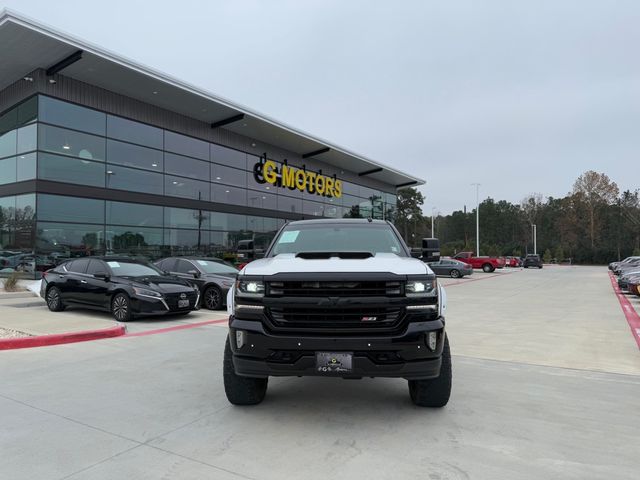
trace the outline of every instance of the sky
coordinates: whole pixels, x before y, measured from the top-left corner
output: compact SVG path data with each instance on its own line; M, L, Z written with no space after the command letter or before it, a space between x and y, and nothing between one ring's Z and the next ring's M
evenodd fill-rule
M426 199L423 211L447 213L476 205L476 190L472 183L480 183L480 200L489 197L518 203L530 193L559 197L568 193L577 177L588 169L606 173L623 190L640 188L640 0L437 1L425 0L289 0L129 1L0 0L0 8L6 7L262 113L355 152L426 180L426 185L419 187Z

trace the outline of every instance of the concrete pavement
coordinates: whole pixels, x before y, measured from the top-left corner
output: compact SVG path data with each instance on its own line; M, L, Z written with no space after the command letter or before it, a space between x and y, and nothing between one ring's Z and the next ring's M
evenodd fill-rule
M305 378L270 379L266 402L254 408L231 407L226 401L222 387L222 355L226 330L223 325L212 325L164 334L122 338L44 348L0 352L0 452L0 472L13 480L30 479L219 479L345 478L442 480L627 479L638 477L637 451L640 445L640 418L637 414L640 375L616 373L620 369L632 369L640 360L638 349L626 350L625 342L635 345L618 304L608 303L614 292L601 290L601 281L608 281L606 271L542 269L497 276L449 287L449 325L452 343L454 379L451 403L442 410L420 409L409 402L406 381L390 379L351 381ZM592 308L570 301L548 328L534 328L529 309L522 309L523 300L537 297L536 310L553 316L563 285L581 284L585 295L577 298ZM606 354L591 360L584 340L589 334L569 334L573 329L596 328L595 334L607 325L619 343L610 354L625 365L619 368ZM497 300L486 304L493 315L464 310L483 293ZM481 327L511 336L513 347L507 345L482 333ZM556 345L566 345L558 352L550 351Z

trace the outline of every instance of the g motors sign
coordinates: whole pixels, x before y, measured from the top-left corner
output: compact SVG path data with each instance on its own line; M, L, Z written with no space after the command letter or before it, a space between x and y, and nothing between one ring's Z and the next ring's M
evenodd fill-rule
M305 166L298 168L288 166L286 159L279 168L276 162L267 159L267 155L265 152L253 168L254 179L259 183L268 183L278 187L287 188L291 190L295 189L322 196L339 198L342 194L342 181L337 179L335 175L332 177L322 175L321 169L319 172L308 171Z

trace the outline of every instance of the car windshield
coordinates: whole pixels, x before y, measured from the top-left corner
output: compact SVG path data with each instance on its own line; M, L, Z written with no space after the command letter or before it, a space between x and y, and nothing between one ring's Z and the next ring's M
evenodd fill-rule
M161 271L151 265L137 262L119 261L105 261L112 271L114 276L129 277L138 277L149 276L164 275Z
M348 223L333 223L317 222L319 223L296 224L285 227L277 239L270 256L286 253L315 252L368 252L372 254L381 253L391 253L401 256L407 256L405 251L393 229L388 224L364 223L360 224Z
M225 262L212 260L196 260L195 262L202 271L206 273L223 274L232 273L236 273L239 271L234 266Z

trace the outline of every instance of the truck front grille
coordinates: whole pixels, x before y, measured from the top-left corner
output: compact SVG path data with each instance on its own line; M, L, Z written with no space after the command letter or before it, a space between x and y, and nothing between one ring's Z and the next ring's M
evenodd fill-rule
M324 332L358 333L377 332L387 332L396 330L401 325L403 309L399 307L365 307L361 306L344 306L327 308L309 307L303 306L269 307L268 316L271 321L274 330L292 332L305 332L309 331Z
M282 282L269 282L268 285L267 295L275 297L285 296L286 297L327 297L338 296L342 297L385 296L400 296L402 293L402 282L398 281L284 281Z

